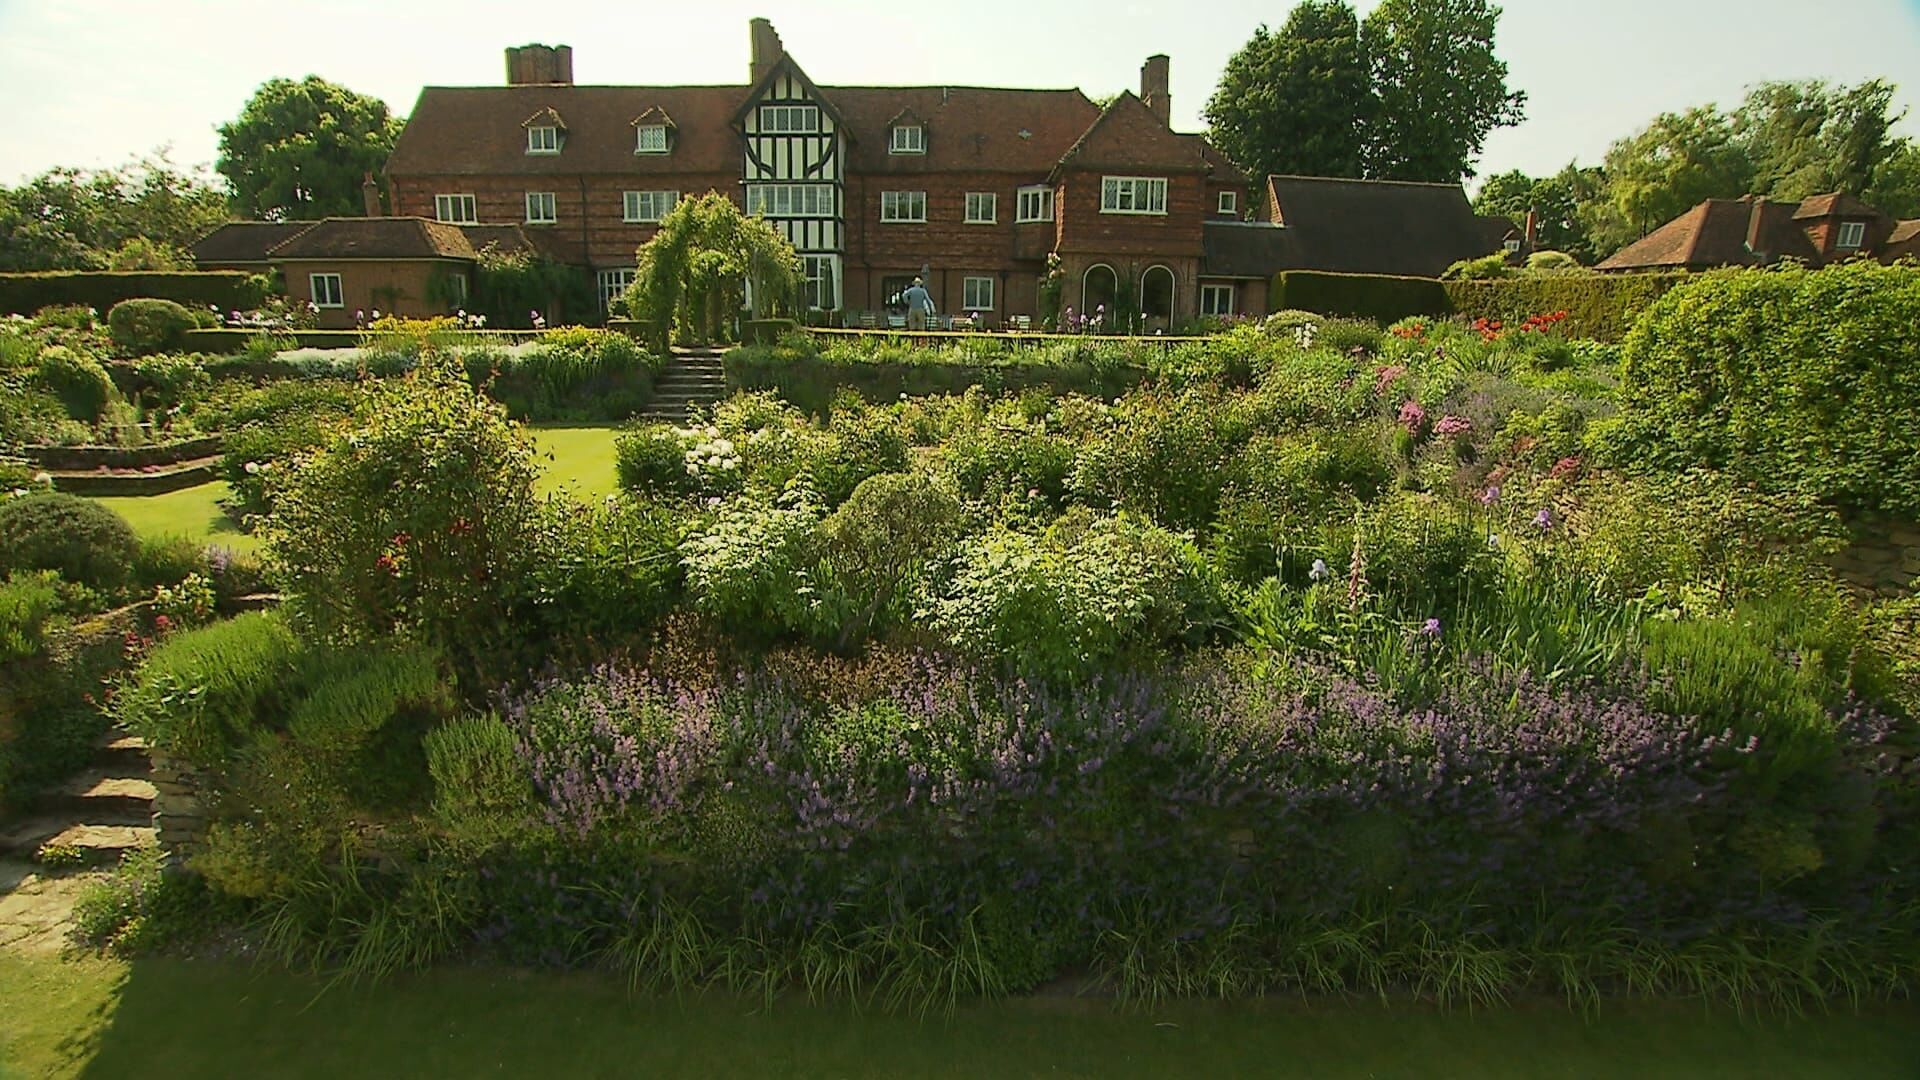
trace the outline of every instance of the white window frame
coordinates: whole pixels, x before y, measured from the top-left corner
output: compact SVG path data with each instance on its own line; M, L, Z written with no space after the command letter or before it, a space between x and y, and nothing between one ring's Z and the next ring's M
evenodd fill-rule
M554 192L525 192L526 224L557 224L557 201ZM547 216L536 216L536 200L543 201Z
M652 224L661 221L677 204L680 198L679 191L661 190L623 191L623 222Z
M927 193L923 191L882 191L881 196L880 220L884 223L925 223L927 219Z
M1103 176L1102 183L1101 214L1151 215L1165 216L1168 185L1167 178L1131 176Z
M1523 245L1523 240L1516 238L1508 238L1503 243L1504 251L1509 254L1518 254Z
M1865 240L1866 222L1840 222L1836 244L1836 248L1855 250L1862 248Z
M670 141L666 125L636 125L636 154L666 154L670 152ZM657 138L650 139L649 135Z
M1237 199L1237 192L1231 191L1222 191L1218 193L1217 206L1217 212L1222 215L1237 216L1238 212Z
M435 195L435 219L441 222L459 224L473 224L478 222L475 196L470 193L447 193Z
M997 224L997 193L989 192L967 192L965 199L964 222L972 224Z
M1016 223L1037 222L1051 222L1054 218L1054 192L1052 186L1042 185L1030 185L1021 187L1017 190Z
M344 307L344 295L342 275L338 273L309 273L309 297L317 308L337 309ZM323 293L331 295L331 301L323 300ZM322 284L331 282L331 289L323 289Z
M758 134L816 134L821 131L819 106L804 104L768 104L759 106L758 119Z
M898 125L890 129L888 153L894 155L925 155L925 136L924 127L920 125Z
M623 294L636 276L636 268L624 267L599 269L596 274L596 284L601 302L601 308L603 312L611 311L612 300Z
M558 128L552 125L535 125L527 127L527 153L531 155L554 155L560 152Z
M743 194L747 215L759 214L772 218L837 218L834 184L826 183L756 184L747 185Z
M963 301L961 308L968 311L990 311L995 309L996 293L996 279L990 276L964 276L963 281Z
M837 310L839 306L839 288L838 257L831 254L801 254L802 267L803 293L810 308L821 310ZM819 302L822 287L829 293L825 305Z
M1233 314L1236 286L1231 283L1202 283L1200 287L1200 313L1204 316L1224 316Z

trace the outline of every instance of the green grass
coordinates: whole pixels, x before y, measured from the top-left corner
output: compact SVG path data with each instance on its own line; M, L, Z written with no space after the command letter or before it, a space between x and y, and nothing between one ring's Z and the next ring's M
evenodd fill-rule
M617 492L614 441L618 429L610 427L584 427L544 426L530 429L538 452L543 473L541 484L542 494L567 490L582 500L601 497Z
M1366 1003L1319 1005L1288 1001L1119 1011L1106 1002L1046 998L964 1008L951 1017L917 1019L782 1002L770 1011L733 998L643 999L629 997L613 978L462 967L358 989L243 965L161 960L124 963L0 954L0 1075L332 1077L341 1075L995 1077L1055 1076L1570 1077L1911 1077L1920 1053L1920 1011L1910 1006L1792 1020L1738 1017L1687 1005L1610 1005L1592 1022L1549 1004L1470 1014Z
M161 495L104 497L97 500L125 518L139 535L152 537L183 536L211 543L218 543L240 551L253 551L259 544L254 537L241 531L237 523L227 516L219 501L229 494L229 485L224 481L216 481Z
M255 550L259 543L227 516L218 501L227 495L230 487L222 480L158 496L132 497L104 497L97 500L125 517L141 536L180 535L245 551ZM618 492L614 450L615 427L552 427L531 428L543 472L539 487L543 494L567 491L584 501Z

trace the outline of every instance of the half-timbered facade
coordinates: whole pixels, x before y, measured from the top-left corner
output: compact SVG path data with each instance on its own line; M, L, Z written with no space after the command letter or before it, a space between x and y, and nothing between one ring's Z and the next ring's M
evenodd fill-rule
M394 213L452 223L511 223L545 238L543 247L595 270L605 299L616 296L632 278L636 252L679 198L720 190L788 236L801 256L811 306L853 322L884 324L906 286L920 276L943 314L970 313L995 326L1038 315L1038 285L1051 254L1072 264L1062 303L1089 314L1133 297L1151 327L1169 326L1203 313L1259 313L1265 291L1205 289L1204 223L1243 220L1253 203L1247 180L1197 135L1175 133L1170 126L1166 56L1152 57L1142 69L1140 90L1098 108L1080 91L939 86L849 87L817 84L784 47L766 19L751 22L749 79L743 86L575 86L570 49L535 45L508 50L508 86L424 89L386 169Z

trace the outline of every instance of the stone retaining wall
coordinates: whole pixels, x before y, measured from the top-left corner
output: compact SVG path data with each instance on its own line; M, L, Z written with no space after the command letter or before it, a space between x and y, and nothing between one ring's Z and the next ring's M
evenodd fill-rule
M41 469L66 471L89 471L104 467L115 469L135 469L176 464L221 453L222 437L217 435L140 447L84 446L30 446L22 448L21 454Z
M1844 580L1866 592L1881 596L1905 595L1920 579L1920 523L1873 519L1853 523L1853 542L1834 557L1833 563L1836 571Z
M150 751L153 783L156 791L154 821L160 846L177 859L190 856L204 848L208 822L202 793L211 786L205 775L159 751Z

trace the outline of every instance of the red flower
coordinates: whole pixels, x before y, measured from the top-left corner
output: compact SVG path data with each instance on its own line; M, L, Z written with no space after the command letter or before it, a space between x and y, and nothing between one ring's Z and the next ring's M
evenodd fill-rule
M453 535L459 536L471 533L473 529L472 523L466 517L460 517L453 522L449 527L449 532Z
M392 544L397 547L404 548L412 539L409 533L403 531L395 534L392 538Z
M170 631L173 627L173 622L169 616L165 614L160 614L155 617L154 622L156 631L163 634Z

